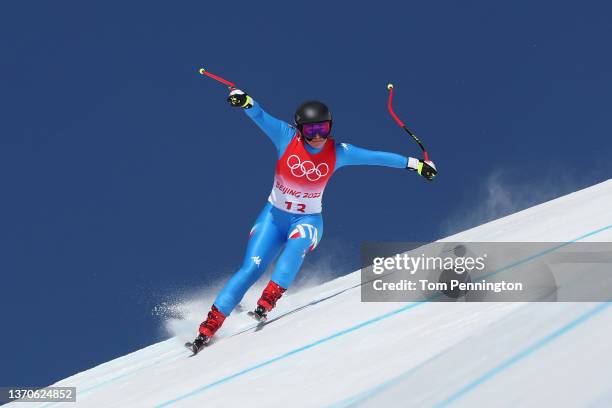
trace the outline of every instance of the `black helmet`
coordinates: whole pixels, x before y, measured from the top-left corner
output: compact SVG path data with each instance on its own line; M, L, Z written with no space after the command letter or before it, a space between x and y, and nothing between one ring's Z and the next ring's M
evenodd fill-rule
M302 125L306 123L313 123L326 121L330 121L330 129L332 122L332 116L327 106L321 102L317 101L306 101L295 111L294 120L297 127L300 131L302 129Z

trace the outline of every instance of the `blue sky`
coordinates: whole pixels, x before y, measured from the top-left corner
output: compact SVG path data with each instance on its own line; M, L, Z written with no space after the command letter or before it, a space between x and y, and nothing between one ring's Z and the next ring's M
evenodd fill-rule
M4 329L0 341L0 385L43 385L160 340L159 320L150 311L164 299L185 290L219 284L240 265L249 229L272 187L275 148L245 115L227 105L225 87L196 73L200 65L237 83L272 114L289 121L299 103L312 98L327 102L333 113L335 138L363 147L419 157L419 149L386 112L387 82L395 83L395 111L422 138L439 170L439 178L429 184L411 172L371 167L341 169L329 184L324 202L325 237L306 264L332 258L333 274L341 275L358 268L360 241L427 241L610 178L612 145L609 120L612 101L611 6L605 2L480 1L400 2L380 1L368 6L316 1L295 3L123 2L10 2L0 5L1 80L0 163L0 269L3 287L0 308Z

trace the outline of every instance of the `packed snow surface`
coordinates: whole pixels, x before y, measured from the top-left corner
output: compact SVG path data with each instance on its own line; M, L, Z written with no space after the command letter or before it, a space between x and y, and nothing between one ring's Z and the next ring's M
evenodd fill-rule
M612 307L607 303L361 303L359 286L360 276L359 271L320 285L292 293L282 299L270 318L303 305L312 305L280 318L256 332L252 320L243 313L233 313L212 345L193 358L182 344L191 339L208 306L203 301L194 314L170 323L175 337L59 381L56 386L77 386L77 406L98 407L139 407L168 406L243 407L448 406L612 406ZM612 242L612 179L602 183L446 238L445 241L518 242ZM53 403L38 404L27 403L26 407L74 405Z

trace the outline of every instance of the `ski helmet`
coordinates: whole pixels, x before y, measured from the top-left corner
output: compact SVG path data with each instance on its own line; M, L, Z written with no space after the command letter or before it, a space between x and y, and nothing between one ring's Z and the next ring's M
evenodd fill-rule
M330 129L332 124L332 116L327 106L321 102L317 101L308 101L300 105L296 111L294 116L294 120L297 127L300 131L302 129L302 125L306 123L312 123L328 121L330 122Z

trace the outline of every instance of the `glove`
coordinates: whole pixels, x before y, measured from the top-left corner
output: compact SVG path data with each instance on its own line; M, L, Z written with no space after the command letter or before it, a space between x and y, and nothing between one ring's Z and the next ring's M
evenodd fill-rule
M241 107L245 109L249 109L253 106L253 102L252 98L245 93L239 89L233 89L230 93L227 100L232 107Z
M416 171L420 175L429 181L431 181L437 174L437 170L434 163L431 161L418 160L414 158L409 158L407 167L409 170Z

